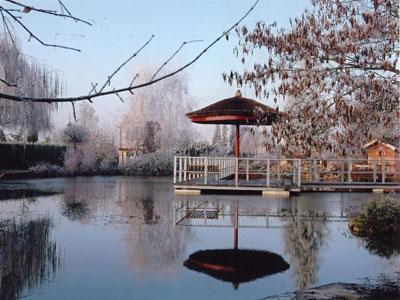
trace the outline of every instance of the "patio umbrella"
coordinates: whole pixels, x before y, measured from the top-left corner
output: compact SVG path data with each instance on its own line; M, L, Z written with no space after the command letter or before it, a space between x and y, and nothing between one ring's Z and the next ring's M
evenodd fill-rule
M262 277L284 271L288 269L290 265L280 255L270 252L262 250L244 249L238 249L238 201L236 201L234 224L234 249L210 249L198 251L190 255L188 259L184 262L184 266L189 269L201 272L220 280L232 283L236 290L240 283L248 282Z
M235 149L234 154L237 159L240 155L240 131L239 129L240 125L270 125L277 120L282 113L275 109L254 100L243 97L239 89L233 97L221 100L203 108L186 114L186 116L190 118L192 122L202 124L228 124L236 126L236 134Z

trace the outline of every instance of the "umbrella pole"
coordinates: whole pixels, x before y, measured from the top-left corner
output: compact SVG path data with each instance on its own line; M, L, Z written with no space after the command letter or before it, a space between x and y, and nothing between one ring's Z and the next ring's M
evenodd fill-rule
M238 179L239 181L238 174L239 164L240 146L240 136L239 125L237 122L236 127L236 134L235 151L235 185L238 186Z
M235 211L234 228L234 249L237 250L238 248L238 200L236 200Z
M235 158L239 158L240 152L240 135L239 124L236 124L236 134L235 151Z

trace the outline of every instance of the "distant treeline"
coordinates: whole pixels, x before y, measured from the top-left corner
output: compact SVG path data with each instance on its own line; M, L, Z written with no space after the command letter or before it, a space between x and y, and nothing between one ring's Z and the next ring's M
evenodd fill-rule
M64 153L66 150L66 146L60 145L44 144L4 143L0 143L0 169L26 169L37 164L41 162L45 162L50 164L62 166L64 163Z

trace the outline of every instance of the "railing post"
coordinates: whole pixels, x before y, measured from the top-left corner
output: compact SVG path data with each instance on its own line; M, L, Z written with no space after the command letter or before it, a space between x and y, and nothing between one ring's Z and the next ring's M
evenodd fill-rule
M293 184L295 184L297 180L296 179L297 172L296 171L296 165L295 167L296 161L294 160L292 160L292 180Z
M313 174L314 182L315 182L319 181L317 179L317 160L313 160Z
M297 179L298 181L297 184L299 188L301 185L301 159L298 159L298 177Z
M267 187L271 186L270 185L270 159L267 159Z
M280 161L279 159L275 160L277 161L277 176L279 184L280 184L281 177L280 170Z
M179 157L179 182L182 182L182 159L183 158Z
M385 183L385 161L386 160L382 159L382 164L381 162L382 168L382 183Z
M345 167L345 163L346 162L342 161L341 168L341 181L343 184L345 180L344 179Z
M174 156L173 169L173 183L176 184L176 174L177 162L177 158L178 157Z
M352 180L351 176L352 170L352 166L351 159L348 159L348 173L347 171L348 179L347 177L349 184Z
M192 158L190 157L188 157L188 176L189 182L192 178L192 174L193 168Z
M374 183L376 182L377 178L377 162L375 159L373 162L373 179Z
M246 181L249 181L249 160L247 157L246 164Z
M183 178L185 182L187 178L187 157L185 157L184 160L184 171Z
M236 188L238 185L239 179L238 175L239 177L239 159L237 156L235 159L235 184Z
M208 167L208 159L206 156L204 159L204 183L207 184Z

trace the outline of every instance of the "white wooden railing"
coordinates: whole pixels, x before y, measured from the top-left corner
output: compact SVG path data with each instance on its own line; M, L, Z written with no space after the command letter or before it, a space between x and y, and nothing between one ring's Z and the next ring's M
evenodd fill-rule
M303 184L309 184L338 183L336 184L363 183L386 184L400 183L400 159L390 160L346 159L328 159L324 160L310 159L241 158L225 157L198 157L174 156L174 184L217 185L232 185L236 186L257 185L269 187L272 186L300 186Z

